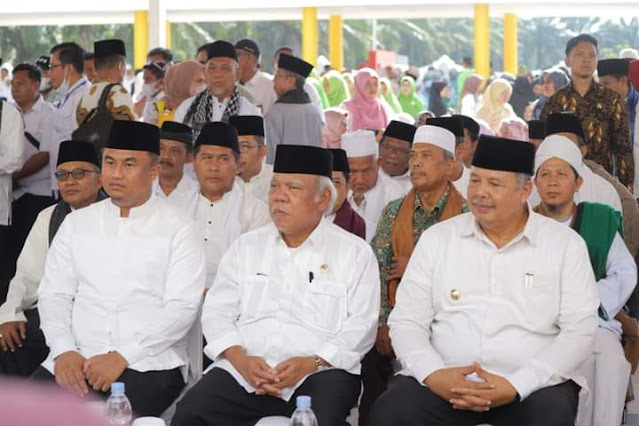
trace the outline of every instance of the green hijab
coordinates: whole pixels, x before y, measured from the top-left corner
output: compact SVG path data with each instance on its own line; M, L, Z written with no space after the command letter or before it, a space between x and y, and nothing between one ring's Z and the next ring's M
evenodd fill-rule
M398 100L400 104L403 111L404 112L416 118L417 118L419 114L425 107L423 102L416 93L416 84L414 79L409 76L404 76L400 81L400 90L398 96ZM405 96L402 91L401 87L404 82L409 82L411 86L411 91L409 95Z
M348 88L344 79L339 71L330 70L322 77L321 81L327 97L330 107L339 107L342 103L350 98Z
M319 75L317 73L315 69L313 69L310 75L306 81L314 86L319 96L322 105L322 109L325 109L329 107L329 102L327 96L319 79Z
M387 78L384 77L379 79L380 87L379 93L378 97L385 100L391 108L395 113L402 113L402 108L398 100L393 91L391 81ZM386 91L386 95L383 94L381 88L382 85L385 85L387 89Z
M355 82L354 78L352 74L348 72L345 72L341 74L347 84L347 88L349 92L349 96L351 99L354 95L354 86Z

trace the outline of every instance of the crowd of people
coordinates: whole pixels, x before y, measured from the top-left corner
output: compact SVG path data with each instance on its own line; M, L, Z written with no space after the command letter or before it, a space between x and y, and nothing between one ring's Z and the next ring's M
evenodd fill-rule
M267 417L292 415L296 396L309 394L320 425L501 425L558 426L621 425L625 404L632 394L630 378L639 361L639 304L635 293L639 247L639 174L634 174L639 155L639 60L627 57L599 60L597 39L584 33L566 43L565 65L514 77L504 74L484 78L473 71L471 59L445 75L438 69L362 68L354 72L314 67L283 46L273 58L274 75L263 73L260 47L254 40L217 41L201 46L190 61L175 62L170 49L153 48L137 78L129 76L124 42L115 39L96 41L92 53L69 41L55 46L36 61L3 68L2 83L11 89L0 103L0 349L0 375L53 383L76 395L106 397L113 382L124 382L136 416L164 417L172 426L253 425Z

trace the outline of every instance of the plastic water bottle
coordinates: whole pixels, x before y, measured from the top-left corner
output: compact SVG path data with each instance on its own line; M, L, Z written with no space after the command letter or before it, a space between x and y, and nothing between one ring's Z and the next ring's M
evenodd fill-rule
M311 408L311 396L298 396L296 400L296 405L297 407L293 414L291 418L291 426L318 426L318 422L316 417L314 413Z
M109 425L118 426L128 426L131 424L132 416L132 408L130 402L125 394L125 384L121 382L114 382L111 386L111 394L108 399L106 405L106 414Z

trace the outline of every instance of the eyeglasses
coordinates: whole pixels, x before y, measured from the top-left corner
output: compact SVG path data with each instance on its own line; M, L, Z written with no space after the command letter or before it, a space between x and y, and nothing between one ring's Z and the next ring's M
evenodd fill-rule
M388 154L392 154L406 156L410 155L411 150L409 149L392 147L384 143L383 142L380 146L381 150L382 151Z
M258 144L253 144L246 143L238 145L241 152L245 152L257 147L258 147Z
M59 181L66 181L71 175L74 180L82 180L85 176L86 173L99 173L95 170L75 169L69 172L65 170L55 172L56 179Z
M50 63L49 68L52 69L56 68L57 67L62 67L63 65L62 63L56 64Z

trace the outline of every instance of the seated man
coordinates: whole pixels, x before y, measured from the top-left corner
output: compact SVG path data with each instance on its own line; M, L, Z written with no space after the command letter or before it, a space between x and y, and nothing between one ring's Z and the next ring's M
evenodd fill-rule
M105 198L100 191L101 186L98 156L92 144L79 141L65 141L60 144L56 174L58 189L62 200L40 212L26 240L18 261L16 273L10 284L6 302L0 308L0 344L2 348L0 355L0 374L29 377L45 359L49 351L40 327L40 321L37 307L38 301L37 291L44 272L45 263L50 244L67 214L74 210L78 210Z
M437 126L448 130L454 134L456 142L454 156L455 158L454 165L451 171L450 179L462 196L466 197L471 172L469 168L465 166L464 159L471 153L472 147L470 138L466 138L464 124L462 116L459 116L431 118L426 121L427 125Z
M193 211L194 194L198 191L198 184L185 171L185 165L192 163L193 136L191 128L183 124L171 121L165 121L162 125L160 133L160 172L157 178L153 183L153 191L156 197L168 200L174 207L187 211Z
M207 290L213 283L220 259L230 246L241 234L260 227L270 222L267 206L253 196L242 192L236 181L238 163L240 155L237 132L232 125L222 122L212 122L204 125L195 143L195 159L194 166L200 188L196 198L194 215L200 237L204 242L206 257L206 286Z
M529 210L527 200L532 188L531 178L534 168L534 146L526 142L481 136L473 161L468 196L470 212L425 230L416 247L398 289L396 305L389 318L390 335L395 353L403 369L377 401L371 413L371 425L472 425L487 423L497 426L573 426L577 410L579 386L583 381L575 371L592 350L597 324L597 290L585 242L575 233L564 226Z
M370 241L373 237L384 207L391 201L402 197L407 192L400 184L387 177L382 176L379 172L380 164L378 157L378 145L373 132L365 130L359 130L354 132L342 134L342 148L346 151L350 170L350 176L349 185L350 189L348 200L354 210L372 226L367 226L366 233L366 241Z
M205 256L194 223L165 201L152 195L152 184L159 172L159 128L136 121L115 121L111 128L102 161L102 183L110 198L69 214L58 231L50 250L38 295L42 329L50 350L49 356L34 374L35 378L55 381L62 387L83 395L92 390L105 397L113 381L124 382L134 412L140 416L158 416L170 406L184 387L187 370L186 334L196 319L204 287Z
M258 116L234 116L229 119L229 124L233 125L237 130L240 150L240 158L238 166L238 177L236 180L240 185L244 192L249 194L263 202L268 204L268 195L273 172L272 165L265 164L265 160L267 153L267 147L265 143L264 132L264 122L262 117Z
M542 202L533 210L572 228L584 238L589 251L591 263L595 274L600 303L599 320L594 349L579 371L585 376L591 393L589 398L581 398L577 425L621 425L630 371L630 365L626 359L621 345L622 329L621 323L615 319L629 298L636 284L637 270L634 260L627 248L620 233L622 228L621 215L609 206L597 203L583 202L577 205L573 199L584 181L579 174L583 168L581 152L571 140L554 134L543 141L536 154L536 183Z
M393 120L388 125L385 130L379 143L380 175L390 178L400 184L407 193L411 188L411 184L409 172L409 166L410 152L416 128L414 125L404 123L399 121Z
M333 208L331 214L327 215L327 219L342 228L364 239L366 235L366 221L354 211L346 198L348 194L348 186L350 175L350 171L347 158L346 153L343 149L329 149L333 157L333 162L332 181L337 192L337 197Z
M395 298L398 285L404 273L410 257L422 233L435 224L468 211L467 203L450 180L450 174L455 164L454 155L456 142L454 134L444 128L431 125L426 125L418 128L414 136L410 163L411 189L405 197L392 201L385 207L381 220L371 244L380 267L381 305L380 316L375 347L363 359L362 374L364 390L360 406L360 424L366 425L371 406L377 398L386 388L393 371L392 361L395 357L390 341L387 323L388 316L395 304Z
M274 224L240 236L224 255L215 281L204 302L202 324L208 344L204 352L215 361L212 367L178 404L172 426L227 425L242 426L254 425L261 417L278 415L291 416L297 395L311 395L313 411L322 425L344 425L349 412L356 403L360 392L360 359L373 346L379 305L379 281L377 265L370 247L362 240L324 219L325 213L331 210L336 197L331 181L332 155L322 148L294 145L280 145L277 150L269 199L269 210Z

